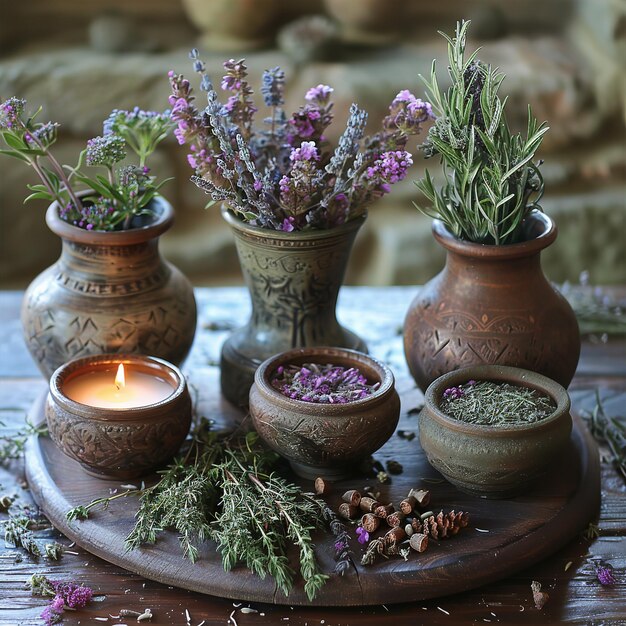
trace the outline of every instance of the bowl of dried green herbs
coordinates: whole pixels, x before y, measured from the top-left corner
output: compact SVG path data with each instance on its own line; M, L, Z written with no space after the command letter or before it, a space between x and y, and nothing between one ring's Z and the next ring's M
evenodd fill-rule
M250 413L257 432L270 447L288 460L296 474L306 478L322 477L333 480L347 477L359 466L359 462L377 450L389 439L398 423L400 404L392 372L386 365L363 353L347 349L328 347L309 347L290 350L269 358L260 365L255 374L255 381L250 391Z
M420 443L431 465L453 484L465 492L488 498L509 498L527 491L537 479L546 473L568 443L571 431L570 400L566 390L552 379L528 370L508 366L480 365L457 370L437 378L428 388L425 395L425 404L419 419Z

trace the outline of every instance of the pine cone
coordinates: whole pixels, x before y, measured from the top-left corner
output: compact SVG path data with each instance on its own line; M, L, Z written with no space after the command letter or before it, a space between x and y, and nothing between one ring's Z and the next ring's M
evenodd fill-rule
M457 534L462 527L466 527L469 523L469 514L465 512L456 512L453 510L447 513L440 511L436 516L432 515L423 521L423 528L422 532L434 539L445 539Z

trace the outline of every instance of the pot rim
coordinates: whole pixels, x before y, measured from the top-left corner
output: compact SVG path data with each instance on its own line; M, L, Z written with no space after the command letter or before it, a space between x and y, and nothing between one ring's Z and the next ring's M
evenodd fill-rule
M137 228L119 231L90 231L73 225L61 219L58 212L59 206L57 201L53 202L46 211L46 222L51 231L63 239L82 244L91 245L122 246L142 243L158 237L169 229L174 221L174 211L172 205L162 196L157 194L151 201L162 208L151 224ZM89 191L80 191L78 197L85 196Z
M367 213L352 219L338 226L328 229L314 229L303 231L297 231L289 232L274 230L251 225L245 222L241 219L226 205L222 205L221 212L223 218L229 226L236 230L251 236L260 237L273 240L282 240L291 239L299 241L316 240L334 238L341 234L358 230L366 220Z
M539 252L553 243L557 237L558 229L553 219L544 213L535 209L530 214L523 222L530 229L537 227L535 236L522 242L502 245L488 244L483 244L460 240L452 234L441 220L437 219L433 220L432 229L434 238L447 250L465 256L481 259L514 259L529 256Z
M541 374L517 367L494 365L475 365L452 371L439 377L428 386L425 395L425 406L429 409L431 416L443 426L450 430L481 437L507 437L522 433L534 432L548 429L564 415L569 414L571 403L567 391L557 382ZM496 427L488 425L467 423L450 417L438 408L444 390L449 387L464 383L471 379L478 380L490 380L498 382L509 382L516 385L535 389L549 396L557 405L552 414L542 420L528 424L518 424L505 427Z
M179 368L165 360L157 357L138 354L108 353L75 358L57 368L49 379L49 392L54 402L68 412L86 419L105 422L130 422L144 420L155 420L170 413L174 404L178 402L187 395L187 384L184 376ZM157 373L176 384L172 386L172 393L158 402L130 408L110 408L96 407L78 402L72 399L63 392L63 386L66 380L76 372L91 366L105 367L116 366L120 363L137 366L152 373Z
M323 346L296 348L279 353L263 361L255 371L253 386L269 401L281 408L306 414L325 418L330 416L343 417L348 407L358 410L369 408L385 399L395 389L395 378L390 368L380 361L369 355L352 349ZM278 366L287 364L295 359L299 361L305 360L331 362L333 358L338 358L344 361L351 363L356 367L363 365L375 371L380 378L380 386L376 391L365 398L342 404L332 404L309 402L288 398L272 387L269 380L271 375Z

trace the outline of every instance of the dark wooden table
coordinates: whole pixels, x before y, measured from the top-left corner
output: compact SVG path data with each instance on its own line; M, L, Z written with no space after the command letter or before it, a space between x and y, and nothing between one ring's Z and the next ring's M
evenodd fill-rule
M112 565L74 546L57 562L24 554L21 561L15 558L19 551L0 541L0 624L38 624L45 601L31 596L23 584L34 573L42 573L54 579L69 579L93 586L98 598L86 610L65 614L65 624L132 624L135 618L95 620L117 614L121 608L140 609L151 608L154 616L150 624L210 625L215 624L270 624L343 626L355 624L553 624L558 623L605 624L626 624L626 485L610 464L602 458L602 501L599 519L600 536L592 541L579 537L540 564L494 584L458 595L406 604L380 606L355 609L292 608L287 606L253 605L259 613L243 614L233 601L201 595L151 582ZM407 378L400 333L403 316L417 288L343 288L338 309L340 320L365 338L373 355L389 363L399 379ZM21 335L19 312L22 293L0 292L0 420L3 435L22 428L27 410L46 385L26 351ZM218 406L219 376L217 365L220 346L228 331L213 329L244 322L249 312L248 296L242 288L198 289L200 323L192 354L183 368L193 384L200 388L204 414ZM598 389L608 413L626 415L626 339L611 339L606 343L586 337L577 375L570 389L574 406L579 411L595 407L595 394ZM17 461L0 470L0 494L17 494L20 504L32 503L23 475L23 462ZM614 587L601 587L595 579L593 560L602 558L614 565L619 581ZM540 614L534 607L530 591L530 581L539 580L551 598ZM36 540L43 545L54 539L67 546L69 541L52 528L36 531Z

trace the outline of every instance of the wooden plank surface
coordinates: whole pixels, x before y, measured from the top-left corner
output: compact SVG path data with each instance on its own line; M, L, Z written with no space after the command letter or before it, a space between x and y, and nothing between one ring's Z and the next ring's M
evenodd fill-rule
M532 624L581 623L626 624L626 488L617 474L605 461L602 465L602 501L599 522L601 536L591 543L579 536L553 556L498 583L437 600L355 609L295 608L253 604L263 614L242 614L230 600L208 597L147 581L105 562L76 547L56 564L44 558L34 560L26 555L20 563L14 562L17 551L0 543L0 625L41 623L38 617L45 604L23 588L24 581L35 571L56 578L77 580L95 587L99 601L64 620L68 624L98 624L96 616L116 615L119 609L151 607L155 615L152 624L186 624L185 610L189 611L194 626L206 619L206 624L226 624L232 610L239 626L250 624L337 624L481 624L485 623ZM342 321L367 339L372 354L388 362L400 375L406 371L399 332L406 309L416 288L344 288L340 297L339 316ZM19 322L20 293L0 293L0 419L8 426L3 430L19 428L31 403L46 386L23 347ZM245 320L250 308L244 290L237 288L199 290L200 325L195 346L184 370L200 382L200 393L209 407L222 405L218 396L216 360L227 330L209 330L208 324L226 322L237 324ZM608 344L585 342L578 376L572 386L572 401L578 409L593 409L595 389L599 387L609 413L626 413L626 342L610 340ZM24 504L29 501L29 492L22 488L23 468L19 462L6 469L0 468L0 493L16 493ZM604 558L612 563L621 579L614 588L601 588L594 579L593 558ZM551 597L541 614L534 609L530 592L530 580L540 580ZM54 537L66 545L70 542L52 529L38 531L37 538L42 544ZM109 619L110 624L123 622Z

